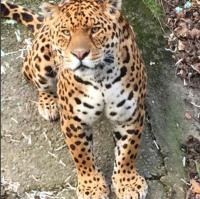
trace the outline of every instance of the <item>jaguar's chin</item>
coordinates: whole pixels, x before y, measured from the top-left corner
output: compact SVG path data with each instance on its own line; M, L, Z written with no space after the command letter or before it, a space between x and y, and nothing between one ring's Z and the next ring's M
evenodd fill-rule
M93 70L91 71L96 70L103 69L104 68L104 64L103 63L99 63L95 65L92 67L85 65L81 63L79 66L74 69L74 71L78 71L79 70L80 71Z
M94 66L96 67L91 68L87 66L83 65L81 65L74 70L73 71L75 75L81 78L89 80L100 81L103 79L104 79L105 73L104 69L104 65L102 64L98 64L96 65Z

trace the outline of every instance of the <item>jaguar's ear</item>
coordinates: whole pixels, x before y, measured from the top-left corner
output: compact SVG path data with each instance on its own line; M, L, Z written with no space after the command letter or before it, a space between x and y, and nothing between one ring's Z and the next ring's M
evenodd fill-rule
M105 4L108 5L108 4L114 9L116 9L121 10L122 2L122 0L95 0L99 3L101 3L105 5Z
M40 7L45 17L47 17L51 18L54 13L58 12L59 9L57 4L44 2Z
M109 5L110 4L115 8L119 10L121 10L122 2L122 0L108 0Z
M62 6L66 4L70 3L70 0L62 0L58 5L58 6Z

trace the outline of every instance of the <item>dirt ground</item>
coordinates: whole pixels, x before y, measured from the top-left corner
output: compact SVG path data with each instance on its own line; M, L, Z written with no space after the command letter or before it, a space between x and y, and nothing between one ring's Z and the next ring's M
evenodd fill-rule
M20 71L22 60L19 56L22 52L18 50L25 47L24 40L30 38L30 34L22 26L6 24L3 20L1 41L2 47L2 62L1 75L2 73L1 108L2 135L1 144L2 155L1 178L1 190L2 198L9 199L49 199L53 198L64 199L75 199L76 175L74 166L68 151L65 146L63 137L60 131L59 122L55 123L51 123L47 122L40 117L37 110L36 101L37 101L36 92L23 78ZM149 186L149 193L147 199L181 199L185 198L186 183L187 178L183 162L184 160L184 154L181 149L181 145L190 133L199 138L200 134L200 128L199 121L196 119L200 109L193 104L200 104L200 91L183 86L182 82L174 74L174 64L171 59L171 55L164 50L164 43L163 34L157 21L153 19L148 9L139 0L135 2L129 1L124 1L124 9L128 19L132 23L137 35L138 43L143 53L148 73L149 87L147 102L147 111L146 128L142 138L142 145L138 156L137 167L140 173L147 179ZM104 120L95 125L94 130L94 136L95 156L98 164L105 174L109 182L112 171L114 155L112 137L112 128L108 121ZM16 31L20 29L21 37L21 41L17 41ZM188 120L185 116L186 111L192 113L192 118ZM114 196L109 197L114 199Z

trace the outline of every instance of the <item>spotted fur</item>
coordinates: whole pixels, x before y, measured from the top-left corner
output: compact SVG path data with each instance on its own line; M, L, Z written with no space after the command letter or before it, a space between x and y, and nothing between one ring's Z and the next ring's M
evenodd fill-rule
M96 166L92 152L92 135L91 128L94 122L98 120L103 113L114 124L115 156L114 168L112 177L112 181L115 193L119 199L145 199L147 192L147 185L144 178L137 173L135 166L135 161L140 143L142 133L144 126L144 100L146 93L146 75L143 62L138 48L135 41L135 35L132 29L120 11L121 7L121 0L66 0L59 4L44 3L42 7L44 16L39 16L28 10L20 6L12 5L8 3L1 3L3 15L8 18L12 18L24 24L34 30L34 38L32 49L28 54L23 64L23 74L37 89L39 93L39 112L45 119L52 120L57 120L60 114L61 127L67 144L77 169L78 182L77 195L79 199L104 199L108 198L109 192L109 188L102 173Z

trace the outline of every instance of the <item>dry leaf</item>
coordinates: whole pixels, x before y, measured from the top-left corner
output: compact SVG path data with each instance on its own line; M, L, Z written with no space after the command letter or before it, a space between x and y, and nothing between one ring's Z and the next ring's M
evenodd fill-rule
M200 30L196 29L198 28L193 28L192 30L188 32L192 39L193 38L194 40L194 38L198 38L196 39L200 38Z
M196 2L199 6L200 4L200 0L196 0Z
M192 113L188 111L186 112L185 113L185 117L187 120L191 120L192 118Z
M196 63L196 64L191 65L192 68L200 74L200 63Z
M179 37L183 37L184 38L188 36L188 32L189 32L187 28L185 27L179 27L174 30L177 36Z
M178 50L181 51L185 50L185 46L186 47L184 43L180 40L178 42Z
M191 181L191 188L192 192L196 194L200 194L200 184L196 181L193 179Z

